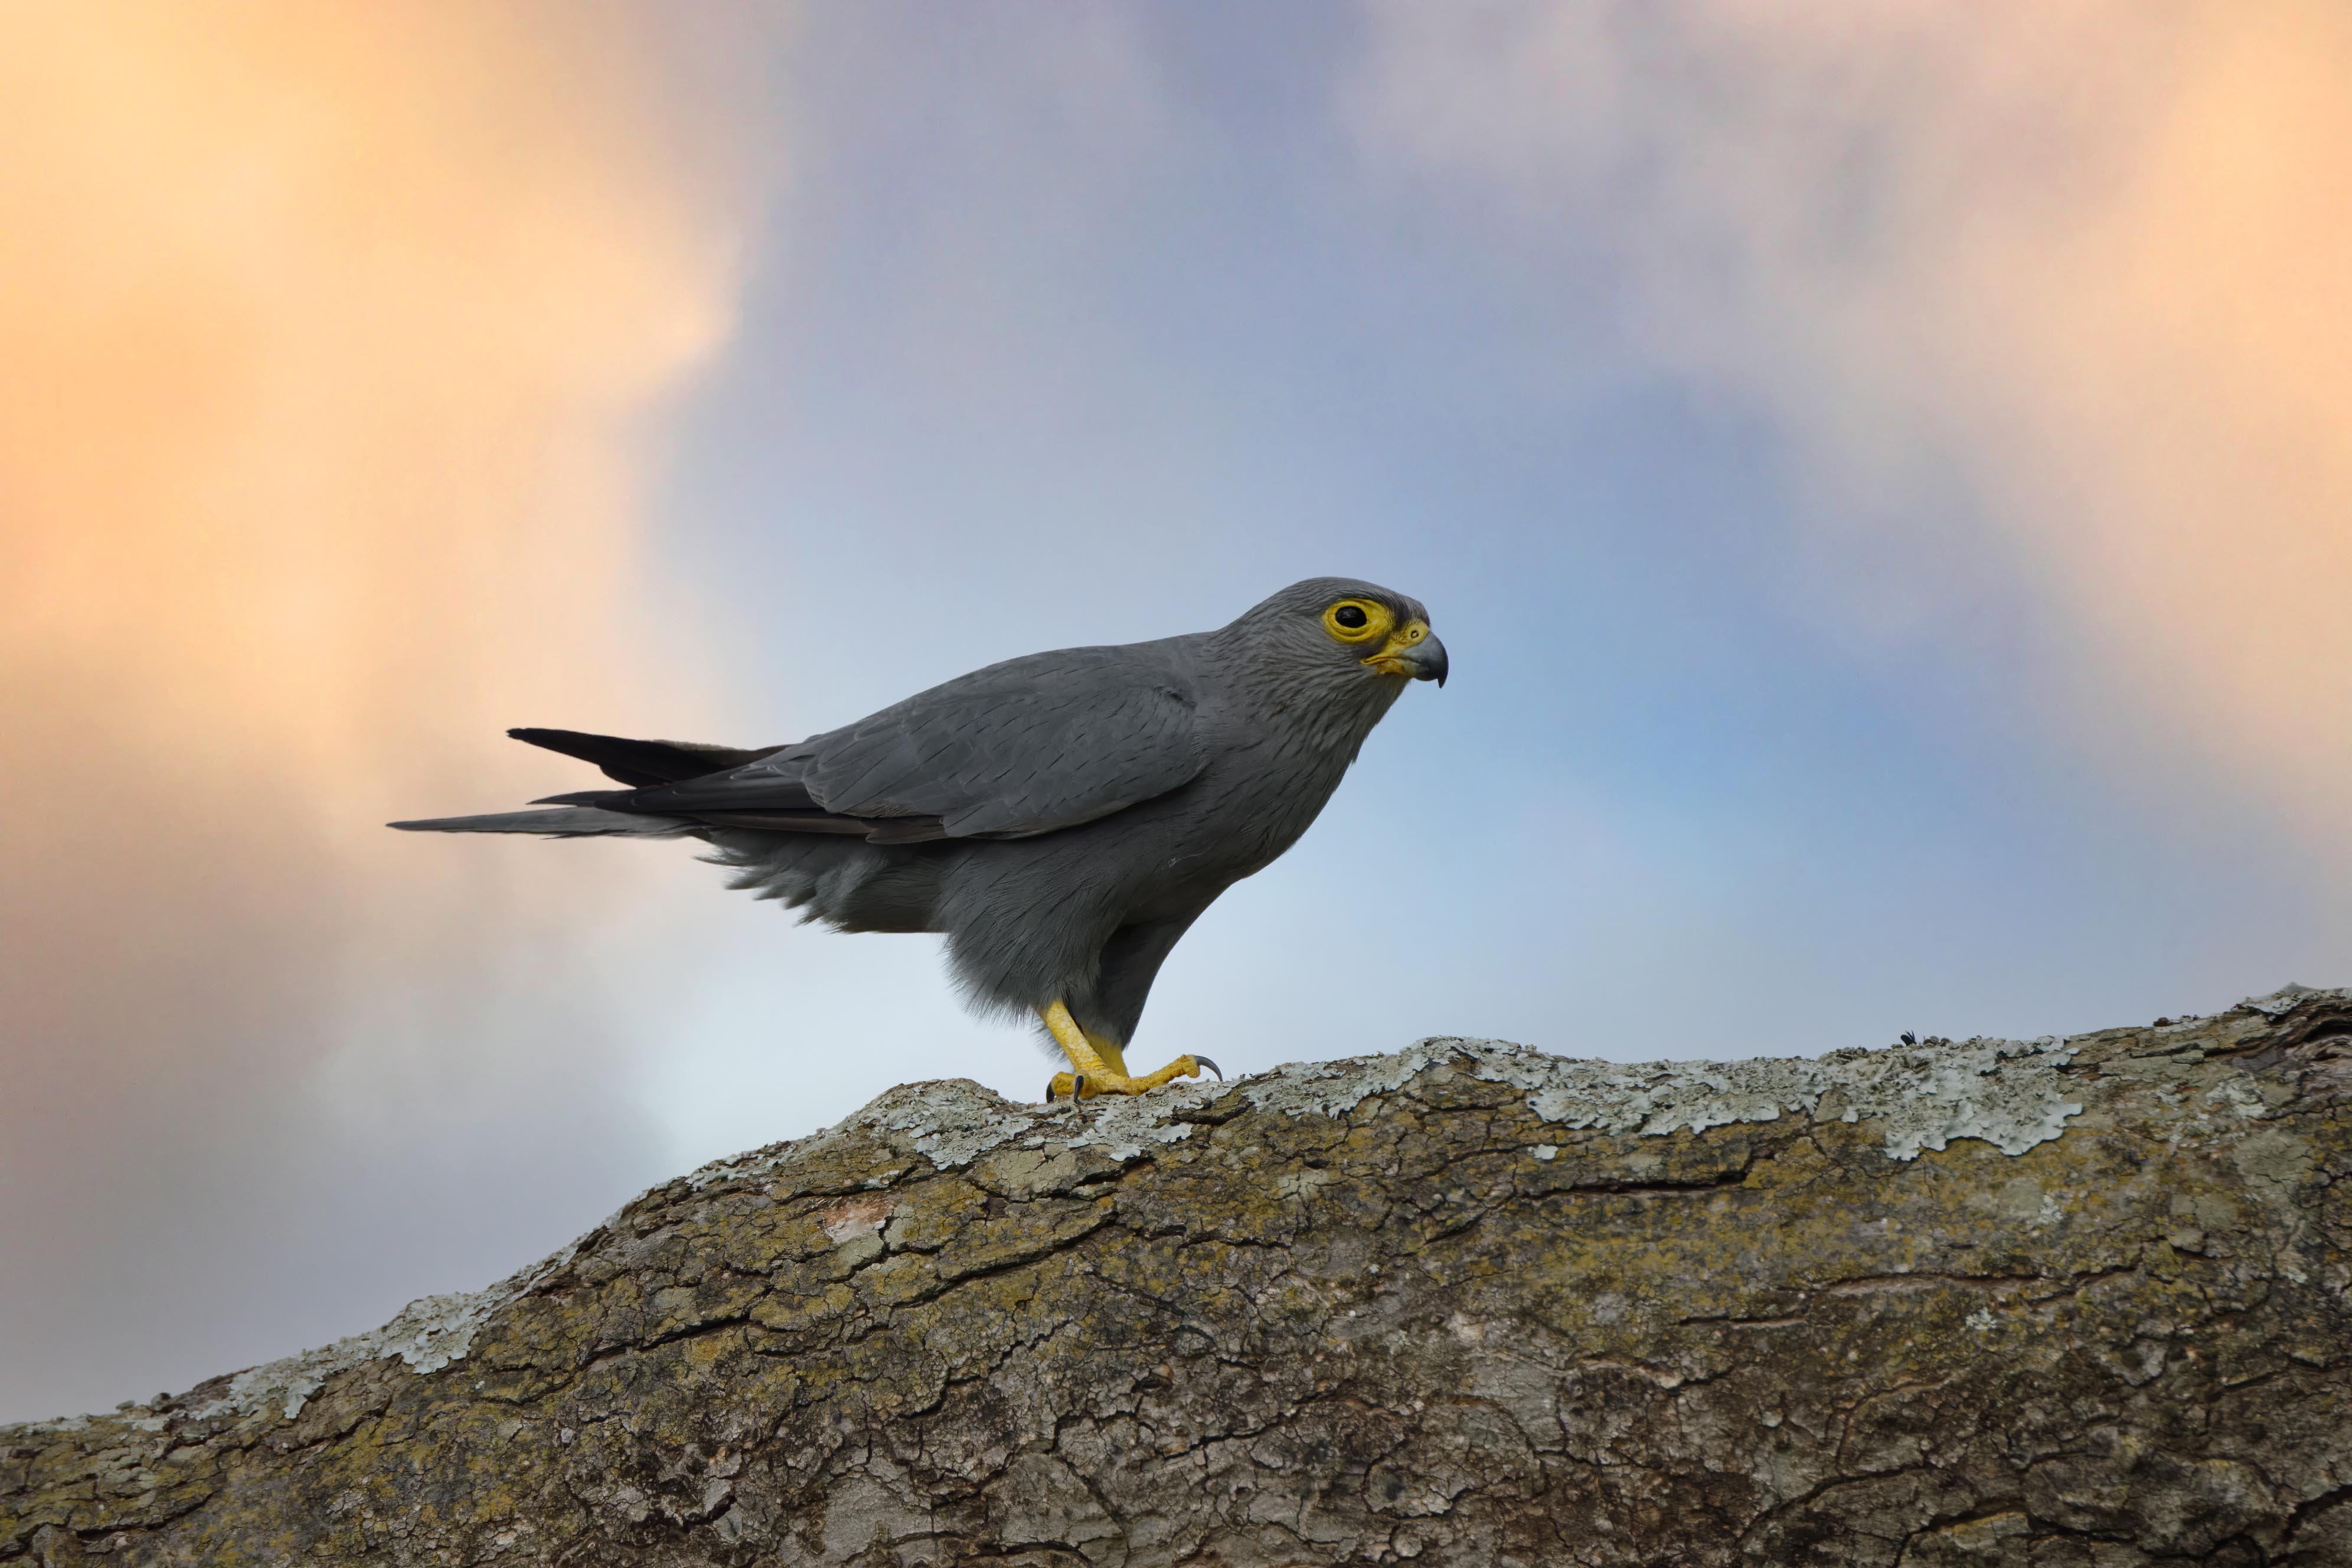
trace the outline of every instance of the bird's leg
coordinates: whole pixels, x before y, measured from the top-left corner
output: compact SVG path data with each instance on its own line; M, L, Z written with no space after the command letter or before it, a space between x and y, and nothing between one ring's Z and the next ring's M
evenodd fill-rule
M1099 1034L1087 1031L1085 1037L1095 1051L1105 1068L1112 1074L1120 1077L1128 1076L1122 1046Z
M1040 1016L1071 1063L1073 1071L1055 1075L1049 1084L1047 1099L1093 1097L1099 1094L1138 1095L1180 1078L1197 1077L1204 1068L1223 1078L1213 1062L1189 1055L1181 1056L1158 1070L1138 1078L1128 1075L1120 1046L1105 1038L1087 1034L1076 1023L1064 1002L1057 1000L1040 1010Z

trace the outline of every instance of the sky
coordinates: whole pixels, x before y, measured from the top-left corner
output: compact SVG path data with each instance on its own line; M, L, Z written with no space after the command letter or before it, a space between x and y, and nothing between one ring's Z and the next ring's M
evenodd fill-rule
M1645 4L747 5L687 16L652 4L92 5L0 15L0 1421L107 1407L374 1326L415 1296L484 1286L693 1164L828 1124L895 1083L959 1075L1034 1099L1051 1067L1025 1033L960 1012L931 938L828 936L733 894L683 846L394 836L386 818L495 809L593 779L502 738L512 723L767 744L836 725L937 680L1019 652L1209 628L1298 576L1360 574L1426 601L1454 674L1406 694L1306 840L1213 909L1162 972L1137 1057L1204 1051L1240 1072L1460 1033L1618 1059L1813 1053L1919 1033L2039 1036L2215 1009L2283 984L2352 982L2352 17L2333 3Z

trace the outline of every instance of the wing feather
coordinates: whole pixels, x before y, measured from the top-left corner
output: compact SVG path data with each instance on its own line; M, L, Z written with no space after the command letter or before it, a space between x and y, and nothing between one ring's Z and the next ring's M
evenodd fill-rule
M1068 650L1006 661L932 689L852 724L720 772L631 791L598 791L552 797L549 801L800 831L861 832L877 843L909 843L941 838L1030 837L1083 824L1179 788L1198 775L1208 761L1191 681L1161 644Z
M801 758L801 780L814 802L834 814L862 818L933 817L948 837L1021 837L1080 825L1176 789L1198 775L1207 762L1190 684L1164 664L1132 657L1139 649L1075 649L1012 661L925 693L782 754Z

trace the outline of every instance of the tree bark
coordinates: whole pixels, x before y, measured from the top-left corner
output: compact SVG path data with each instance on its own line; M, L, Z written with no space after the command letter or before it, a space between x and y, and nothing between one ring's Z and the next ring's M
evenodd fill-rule
M1809 1060L1613 1067L1468 1040L1081 1107L1016 1106L963 1081L897 1089L841 1126L702 1171L646 1194L569 1249L480 1296L420 1301L381 1331L111 1415L0 1429L0 1561L76 1563L1079 1564L1931 1564L2352 1563L2352 993L2290 990L2215 1016L2039 1042L1938 1041Z

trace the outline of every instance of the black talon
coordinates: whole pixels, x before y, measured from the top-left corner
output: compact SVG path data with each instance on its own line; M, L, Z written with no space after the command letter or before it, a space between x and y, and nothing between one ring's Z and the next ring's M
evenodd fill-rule
M1223 1076L1221 1069L1214 1061L1207 1058L1195 1054L1192 1058L1198 1067L1207 1069L1216 1076L1220 1082L1223 1081Z
M1074 1103L1082 1100L1085 1079L1083 1074L1076 1074L1074 1078L1073 1094L1072 1096Z
M1055 1102L1056 1098L1054 1080L1049 1079L1045 1102L1049 1105Z

